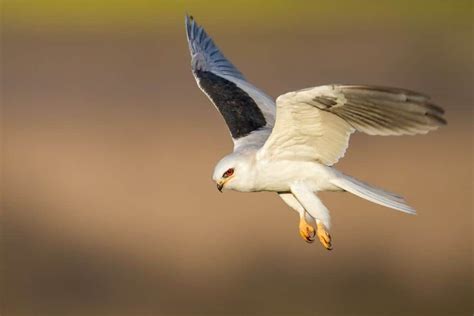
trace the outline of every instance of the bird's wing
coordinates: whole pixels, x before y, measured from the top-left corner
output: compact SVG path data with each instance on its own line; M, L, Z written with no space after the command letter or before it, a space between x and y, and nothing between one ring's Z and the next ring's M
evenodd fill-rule
M186 16L185 22L189 47L192 58L191 62L192 70L198 85L214 104L223 117L229 129L234 142L234 148L256 145L261 146L269 135L273 126L275 118L275 103L271 98L246 81L242 74L220 51L202 27L197 24L192 17Z
M402 89L373 86L357 85L326 85L287 93L277 98L277 109L276 122L272 133L258 154L258 158L279 159L315 160L327 165L331 165L337 162L344 154L348 146L350 136L355 130L371 135L407 135L424 134L447 123L443 117L444 110L433 104L427 96L414 92Z

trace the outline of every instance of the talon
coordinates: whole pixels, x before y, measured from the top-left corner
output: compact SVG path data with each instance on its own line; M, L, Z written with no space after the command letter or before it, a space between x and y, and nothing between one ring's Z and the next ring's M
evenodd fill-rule
M304 218L302 218L301 220L300 218L299 231L301 236L307 243L311 243L314 242L316 234L316 230L310 225L306 222Z
M321 223L317 223L317 235L322 245L328 250L332 250L331 237L325 226Z

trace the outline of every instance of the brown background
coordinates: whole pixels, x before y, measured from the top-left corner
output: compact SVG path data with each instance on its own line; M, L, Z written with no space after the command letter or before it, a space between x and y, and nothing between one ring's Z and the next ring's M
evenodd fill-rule
M160 2L136 1L101 2L95 8L92 1L72 1L66 6L44 0L41 6L30 1L5 1L2 22L2 248L1 315L390 315L472 315L472 40L471 1L355 2L318 2L296 5L288 1L264 2ZM364 83L404 87L430 94L447 112L448 126L426 136L389 138L353 135L350 148L338 167L349 174L405 196L420 214L415 217L389 210L347 194L331 193L321 195L332 214L334 250L328 253L318 244L306 245L297 234L297 216L274 194L218 193L210 178L215 163L233 148L223 120L194 83L183 25L185 10L195 14L225 53L252 82L274 97L284 92L327 83Z

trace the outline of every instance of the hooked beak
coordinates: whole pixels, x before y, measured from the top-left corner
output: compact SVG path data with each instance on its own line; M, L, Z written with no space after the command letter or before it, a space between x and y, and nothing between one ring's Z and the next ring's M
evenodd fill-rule
M224 182L219 182L221 181L217 182L217 188L222 194L222 190L224 186Z

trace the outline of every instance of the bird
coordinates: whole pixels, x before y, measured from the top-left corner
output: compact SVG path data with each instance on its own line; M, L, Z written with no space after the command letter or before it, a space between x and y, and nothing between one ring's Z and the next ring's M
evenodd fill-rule
M212 177L219 191L232 190L243 192L276 192L283 201L299 215L298 232L305 242L312 243L318 238L323 247L330 251L333 247L329 211L317 194L324 191L347 192L374 203L409 214L416 214L415 210L407 204L403 197L368 184L337 170L334 166L344 155L349 144L350 137L355 131L370 135L391 136L425 134L447 124L443 109L432 102L428 95L405 89L379 86L352 84L331 84L307 88L282 94L275 100L251 84L237 68L224 55L204 29L193 17L185 14L185 27L191 58L191 68L198 86L211 101L224 119L233 140L233 152L222 158L215 166Z

